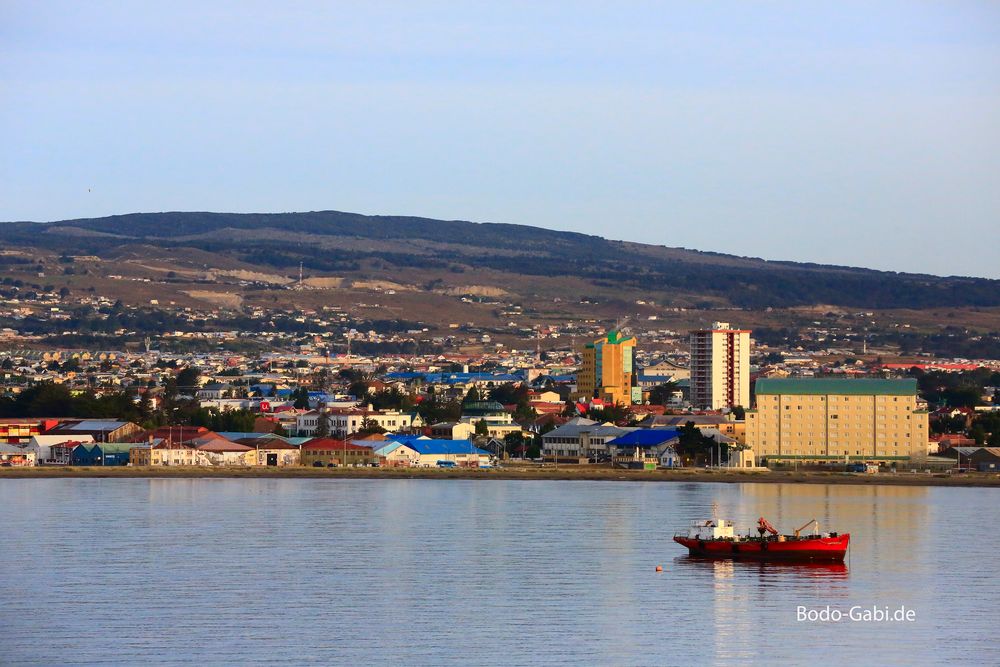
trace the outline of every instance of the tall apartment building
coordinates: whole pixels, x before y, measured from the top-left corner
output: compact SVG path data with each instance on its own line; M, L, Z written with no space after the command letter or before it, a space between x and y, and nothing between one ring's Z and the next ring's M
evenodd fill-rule
M750 330L731 329L728 323L716 321L711 329L692 331L690 337L690 399L695 408L717 410L737 406L750 407Z
M622 335L618 330L613 330L606 336L585 345L582 354L582 363L577 375L577 391L575 395L577 399L586 399L599 398L610 403L630 405L635 401L641 400L641 391L637 385L634 360L636 340L632 337Z
M892 464L924 459L926 455L928 438L928 414L918 406L916 379L759 379L756 384L756 407L746 414L747 443L753 450L758 460L781 463L797 461L812 463L853 461Z

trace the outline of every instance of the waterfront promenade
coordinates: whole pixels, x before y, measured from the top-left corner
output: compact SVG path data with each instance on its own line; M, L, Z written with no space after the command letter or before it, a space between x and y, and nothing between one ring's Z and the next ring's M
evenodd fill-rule
M563 466L507 465L499 468L480 469L462 468L445 469L431 468L325 468L303 467L182 467L178 466L148 467L46 467L0 468L0 479L29 478L270 478L419 479L524 480L562 480L671 482L766 483L843 484L866 485L988 487L1000 487L1000 475L973 473L960 474L911 472L869 474L811 471L672 469L649 471L629 470L592 466Z

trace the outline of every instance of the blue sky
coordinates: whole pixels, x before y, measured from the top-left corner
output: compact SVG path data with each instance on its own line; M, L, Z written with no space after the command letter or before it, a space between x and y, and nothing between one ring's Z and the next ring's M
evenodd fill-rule
M904 271L1000 277L1000 2L680 2L183 2L0 2L0 220L47 220L160 210L267 211L338 210L529 224L617 238L769 258L834 263Z

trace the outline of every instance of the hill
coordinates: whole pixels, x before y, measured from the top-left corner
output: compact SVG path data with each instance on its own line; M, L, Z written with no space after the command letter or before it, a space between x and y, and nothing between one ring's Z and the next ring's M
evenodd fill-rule
M646 297L664 306L692 307L783 308L820 304L859 309L923 309L941 307L990 307L1000 305L1000 281L968 277L941 277L835 266L772 261L678 248L609 240L595 236L515 225L394 216L371 216L333 211L303 213L249 214L186 212L144 213L43 223L15 222L0 224L0 242L4 246L72 256L93 256L105 261L128 262L196 283L209 276L230 275L241 280L277 283L297 280L300 262L314 286L379 285L383 288L446 293L538 295L586 300L589 295L627 300Z

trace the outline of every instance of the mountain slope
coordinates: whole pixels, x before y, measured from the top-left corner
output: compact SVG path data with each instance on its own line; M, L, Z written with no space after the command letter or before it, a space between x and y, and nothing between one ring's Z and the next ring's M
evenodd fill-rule
M703 300L716 305L755 308L826 304L856 308L927 308L943 306L1000 306L1000 281L979 278L941 277L832 266L769 261L684 249L607 240L596 236L508 224L478 223L395 216L370 216L332 211L303 213L259 214L200 213L145 213L44 223L21 222L0 224L0 244L106 257L138 245L168 250L175 256L183 256L186 249L207 252L225 262L237 262L262 271L291 275L302 264L309 273L406 282L407 273L463 274L460 282L508 289L507 280L542 284L555 277L569 279L580 297L592 289L620 290L624 296L650 294L663 304L688 305ZM477 272L490 275L490 285L476 278Z

